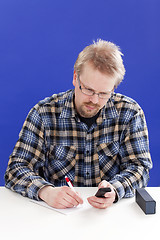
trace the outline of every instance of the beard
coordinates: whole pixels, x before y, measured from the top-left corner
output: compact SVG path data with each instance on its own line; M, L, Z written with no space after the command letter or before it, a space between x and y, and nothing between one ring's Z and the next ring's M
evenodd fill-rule
M101 107L97 104L93 104L92 102L84 102L77 110L80 115L81 116L85 118L90 118L94 116L99 112L100 108Z

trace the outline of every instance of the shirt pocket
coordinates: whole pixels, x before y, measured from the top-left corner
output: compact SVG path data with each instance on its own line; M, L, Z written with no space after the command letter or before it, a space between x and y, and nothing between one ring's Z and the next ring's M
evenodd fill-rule
M57 145L55 146L51 146L50 149L48 157L48 169L51 180L51 181L55 186L66 185L65 179L65 175L67 175L70 179L72 181L74 180L75 174L75 169L76 159L75 161L76 154L76 150L75 146L67 146Z
M100 175L101 179L104 179L108 181L115 176L115 174L119 173L120 170L119 165L119 159L118 155L119 151L119 142L115 141L116 142L107 143L103 143L97 146L97 152L99 160L99 165Z

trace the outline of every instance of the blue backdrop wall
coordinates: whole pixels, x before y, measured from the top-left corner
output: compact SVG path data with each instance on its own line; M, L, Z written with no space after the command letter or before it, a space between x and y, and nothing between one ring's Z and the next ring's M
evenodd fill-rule
M160 145L159 141L160 131L160 109L159 105L160 77L160 13L159 15L160 4L160 0L83 0L79 1L73 0L0 0L0 185L4 185L4 173L8 162L8 158L11 153L16 142L23 123L29 111L39 100L58 92L73 88L72 83L73 66L79 52L87 45L98 38L112 41L121 47L121 49L124 54L124 62L126 69L126 74L123 82L116 91L127 95L138 101L145 113L149 131L150 145L151 154L154 166L151 172L149 186L160 186Z

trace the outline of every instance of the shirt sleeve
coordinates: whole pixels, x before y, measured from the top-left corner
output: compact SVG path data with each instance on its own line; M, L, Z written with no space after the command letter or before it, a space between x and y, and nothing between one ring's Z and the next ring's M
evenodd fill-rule
M152 167L152 163L149 148L148 132L145 117L141 108L131 119L124 130L122 136L119 153L120 157L120 173L115 175L110 182L116 190L119 199L126 197L134 197L134 189L141 187L146 187L148 183L149 179L149 171Z
M38 193L41 188L47 185L52 185L44 179L40 174L40 169L44 169L45 165L44 166L45 160L46 149L45 142L45 133L43 123L40 115L34 107L29 113L25 121L21 131L19 135L19 139L16 144L12 154L10 155L8 166L5 175L5 186L18 193L29 198L39 200Z

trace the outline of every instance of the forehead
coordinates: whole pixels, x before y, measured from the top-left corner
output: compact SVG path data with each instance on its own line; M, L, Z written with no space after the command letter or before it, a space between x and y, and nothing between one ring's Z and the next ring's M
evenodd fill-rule
M100 72L99 70L94 68L92 64L88 63L83 67L82 73L80 75L80 79L81 81L85 86L86 87L90 88L98 92L103 92L114 89L115 84L115 80L114 76L108 75L110 74Z

